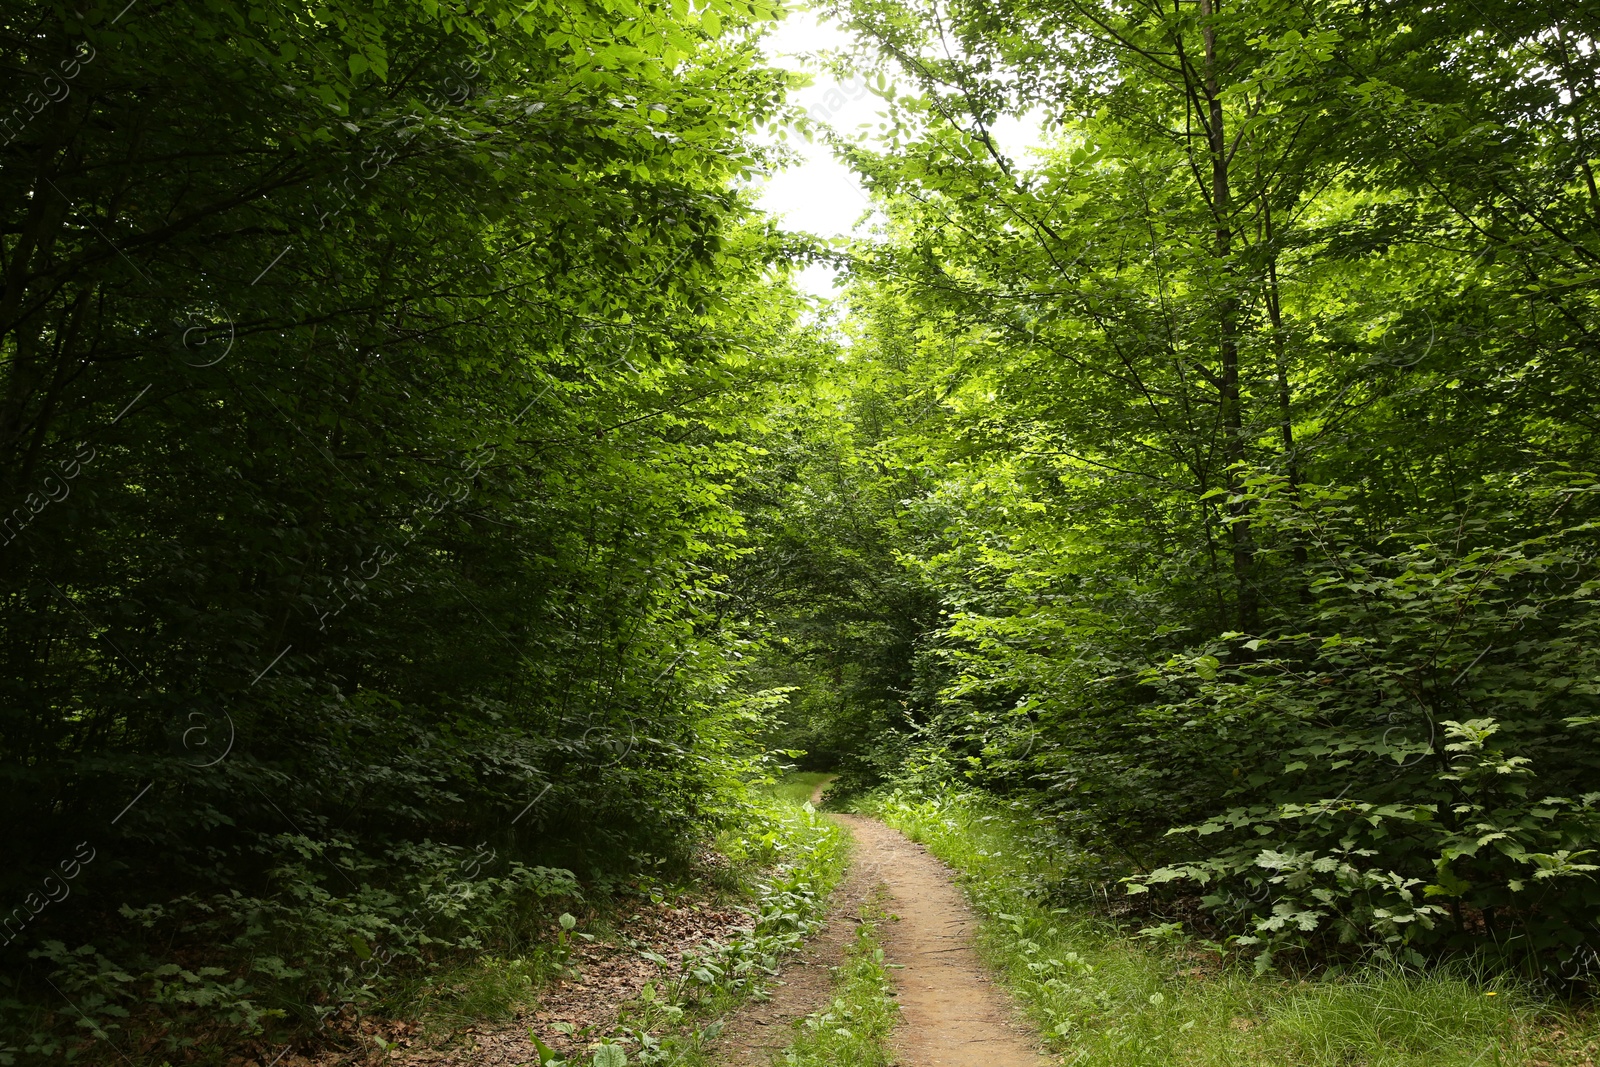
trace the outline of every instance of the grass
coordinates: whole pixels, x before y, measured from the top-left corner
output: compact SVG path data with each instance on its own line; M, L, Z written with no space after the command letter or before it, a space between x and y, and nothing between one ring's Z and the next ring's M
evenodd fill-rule
M1492 1067L1568 1065L1592 1067L1600 1042L1593 1014L1563 1009L1508 979L1447 972L1428 973L1371 967L1310 980L1257 975L1169 926L1136 934L1085 911L1043 908L1024 889L1054 860L1022 845L1028 828L1022 813L961 794L923 800L893 794L865 798L861 809L880 816L959 870L969 896L985 919L979 935L979 949L1013 989L1064 1063L1114 1067L1230 1067L1255 1063L1286 1067Z
M800 1037L780 1055L781 1067L887 1067L891 1062L886 1043L899 1013L877 931L886 914L885 901L876 897L861 908L861 921L844 963L836 971L835 997L827 1008L800 1021Z
M487 955L441 976L423 979L385 1006L387 1016L415 1018L425 1039L439 1040L467 1025L478 1022L510 1019L518 1008L534 1000L537 990L559 975L562 963L546 945L528 944L506 956Z
M772 790L778 804L764 816L767 826L754 825L720 838L717 847L741 869L764 871L761 882L744 886L760 910L754 927L718 952L705 954L689 976L673 978L664 972L661 979L648 985L639 999L623 1005L618 1027L603 1039L626 1057L626 1063L650 1067L713 1067L722 1018L753 995L761 995L762 976L775 968L780 958L798 947L823 922L829 893L842 877L848 860L847 838L840 828L801 807L816 785L813 781L797 799L796 788ZM598 1050L571 1060L551 1059L548 1063L595 1064L606 1062ZM695 977L704 969L706 980Z
M818 786L833 780L837 775L825 772L796 772L785 776L772 787L773 794L781 801L798 805L808 802Z
M610 1033L590 1036L618 1046L630 1064L710 1067L713 1041L720 1029L716 1021L755 992L754 972L794 948L822 920L829 892L842 876L848 858L843 831L800 808L824 774L771 790L777 803L739 833L723 834L716 847L732 864L714 875L713 896L756 902L764 920L721 954L707 956L712 981L666 977L648 985L641 998L623 1006L619 1026ZM564 971L559 953L546 942L529 942L509 955L488 955L416 985L386 1005L386 1016L414 1019L425 1036L437 1040L471 1023L505 1020L537 1002L540 989ZM626 933L624 899L587 915L578 929L608 941ZM661 886L666 899L703 897L709 884L703 879L698 886ZM550 1063L590 1064L593 1053Z

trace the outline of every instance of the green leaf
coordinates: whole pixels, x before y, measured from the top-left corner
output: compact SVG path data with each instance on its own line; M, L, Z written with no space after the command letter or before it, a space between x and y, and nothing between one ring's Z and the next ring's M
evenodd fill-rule
M562 1059L556 1052L544 1043L530 1027L529 1037L536 1050L540 1067L547 1067L551 1065L560 1063Z

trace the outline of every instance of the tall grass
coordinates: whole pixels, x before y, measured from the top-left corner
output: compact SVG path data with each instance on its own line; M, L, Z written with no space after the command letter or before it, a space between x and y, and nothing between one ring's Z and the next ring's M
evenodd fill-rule
M1374 966L1308 980L1256 975L1171 926L1134 932L1081 910L1044 908L1026 889L1064 858L1023 846L1028 830L1023 814L971 795L951 794L925 799L892 793L866 798L860 808L879 815L961 872L963 884L981 914L980 949L1020 998L1064 1063L1114 1067L1273 1065L1280 1067L1531 1067L1556 1064L1593 1064L1600 1037L1591 1013L1560 1008L1509 980L1447 971L1427 974Z

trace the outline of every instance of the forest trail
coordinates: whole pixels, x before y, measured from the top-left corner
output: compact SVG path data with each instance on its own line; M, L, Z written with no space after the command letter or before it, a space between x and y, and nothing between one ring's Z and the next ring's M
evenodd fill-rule
M946 866L921 847L877 820L855 815L836 815L854 834L857 848L852 863L889 891L891 911L900 921L886 923L881 931L887 961L900 966L896 980L902 1017L891 1042L900 1067L1042 1067L1050 1062L1034 1048L1024 1028L1017 1023L1013 1006L978 959L972 943L975 920Z
M744 1005L728 1017L719 1043L718 1063L731 1067L768 1067L774 1055L794 1042L793 1022L826 1008L833 996L832 968L842 963L855 932L858 914L877 886L868 869L859 862L859 845L842 880L833 890L826 925L808 940L798 957L784 964L769 999ZM819 783L811 797L812 805L818 805L830 780Z
M887 962L894 966L901 1020L891 1041L897 1067L1045 1067L1050 1061L1036 1050L1005 994L995 984L975 954L972 933L976 921L946 867L923 848L874 818L836 813L829 816L847 827L856 841L849 869L836 891L828 925L809 945L801 962L786 969L771 1001L747 1007L728 1021L721 1062L730 1065L764 1064L792 1039L791 1021L826 1007L832 994L829 968L842 962L862 903L880 890L888 892L887 909L896 919L883 924L880 933ZM812 804L819 804L826 782L813 793Z

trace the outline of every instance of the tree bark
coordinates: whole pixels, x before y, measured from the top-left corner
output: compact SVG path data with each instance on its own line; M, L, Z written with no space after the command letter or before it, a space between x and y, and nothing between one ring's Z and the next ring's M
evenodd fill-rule
M1203 92L1207 111L1206 136L1211 165L1214 250L1223 284L1228 287L1218 307L1220 369L1219 382L1223 452L1227 466L1228 512L1236 596L1237 628L1248 633L1255 629L1259 612L1252 579L1253 555L1248 503L1242 499L1244 488L1240 466L1244 460L1243 411L1240 382L1239 337L1240 302L1232 287L1232 204L1225 117L1218 80L1215 17L1217 10L1215 0L1198 0L1203 48Z

